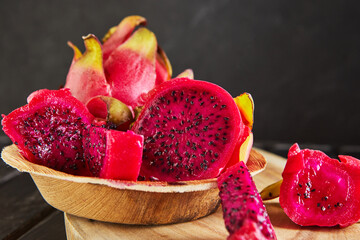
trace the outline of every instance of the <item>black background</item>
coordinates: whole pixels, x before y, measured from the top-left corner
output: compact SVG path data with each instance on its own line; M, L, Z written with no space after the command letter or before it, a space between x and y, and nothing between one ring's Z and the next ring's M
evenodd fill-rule
M65 44L69 39L83 50L82 36L92 32L101 38L111 26L117 25L124 17L135 14L145 16L148 21L148 26L156 35L160 44L167 54L172 64L174 77L186 68L192 68L195 73L195 78L210 81L218 84L235 96L245 91L251 93L255 102L255 122L254 129L255 141L298 142L339 145L360 145L360 93L360 32L359 28L360 16L360 1L245 1L164 0L118 1L53 1L8 1L0 0L0 113L6 114L26 103L26 98L31 92L41 88L56 89L65 82L66 75L72 59L73 51Z

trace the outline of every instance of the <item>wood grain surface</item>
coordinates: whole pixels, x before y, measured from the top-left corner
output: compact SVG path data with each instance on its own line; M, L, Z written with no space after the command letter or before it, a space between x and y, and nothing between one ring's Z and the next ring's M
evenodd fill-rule
M65 214L65 222L67 235L68 239L130 239L134 240L141 239L174 239L178 240L183 239L207 239L205 240L225 239L228 235L223 222L221 207L215 213L203 218L191 222L176 224L157 226L140 226L106 223L78 217L69 214ZM295 224L288 218L280 207L278 198L264 203L279 240L284 239L294 239L299 240L304 239L324 239L328 240L349 239L360 239L360 224L358 223L343 229L336 227L329 228L313 227L301 227ZM281 173L285 164L285 159L265 151L260 151L268 161L267 169L254 177L255 182L259 190L271 183L275 182L281 178Z

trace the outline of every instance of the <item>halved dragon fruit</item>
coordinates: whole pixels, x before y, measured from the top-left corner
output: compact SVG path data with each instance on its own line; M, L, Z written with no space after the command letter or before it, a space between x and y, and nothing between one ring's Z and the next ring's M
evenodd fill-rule
M168 181L190 180L212 178L218 176L229 160L234 150L236 144L243 130L241 117L236 105L230 94L220 87L212 83L184 78L178 78L161 84L151 92L148 100L132 128L133 131L144 136L144 145L143 162L140 175L146 178Z
M69 89L53 90L42 89L33 93L28 98L28 104L13 111L7 116L3 115L2 125L4 131L18 147L23 156L33 163L40 164L61 171L76 175L91 176L109 178L113 179L136 180L138 176L142 157L142 151L143 137L130 132L123 132L92 126L94 118L88 111L85 105L71 95Z
M228 239L236 240L261 239L276 239L276 235L267 213L264 205L248 170L244 162L241 161L229 168L222 174L218 177L218 187L220 191L219 194L221 199L224 221L225 219L225 225L230 235Z
M307 149L301 150L296 143L289 150L287 163L283 172L283 180L280 191L280 202L281 206L292 221L300 225L305 226L317 225L318 226L333 226L338 225L345 227L355 223L360 219L360 160L354 158L349 156L339 156L339 160L330 158L321 151L311 150Z

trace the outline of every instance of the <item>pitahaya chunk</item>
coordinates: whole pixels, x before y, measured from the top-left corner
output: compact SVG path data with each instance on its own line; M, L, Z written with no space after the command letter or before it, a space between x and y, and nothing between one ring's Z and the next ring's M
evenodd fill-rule
M301 150L296 143L290 149L288 155L288 159L282 175L283 179L280 190L280 203L285 212L291 220L300 225L305 226L317 225L318 226L333 226L338 225L345 227L355 223L360 219L360 160L354 158L349 156L339 156L339 160L330 158L321 151L311 150L307 149Z
M230 234L228 238L229 240L252 239L276 239L276 235L267 213L264 205L248 170L244 162L241 161L229 168L222 174L219 176L218 181L219 194L221 199L223 214L225 225Z
M93 126L96 122L93 115L91 115L83 103L71 95L69 89L53 90L42 89L33 93L28 97L28 104L12 112L7 116L3 116L2 124L4 131L18 147L23 156L33 163L40 164L61 171L76 175L90 176L113 179L130 180L136 180L138 176L142 159L142 155L143 137L130 131L126 132L105 129L100 127Z
M133 131L144 136L144 147L143 162L140 175L146 178L152 178L167 181L192 180L217 177L230 159L236 144L242 133L243 128L240 114L231 95L220 87L212 83L184 78L168 81L158 86L149 94L149 98L132 128Z
M128 180L136 181L138 177L142 160L143 136L138 135L130 131L125 132L113 130L109 130L99 127L90 127L85 135L83 139L84 153L85 161L86 161L93 176L102 178Z

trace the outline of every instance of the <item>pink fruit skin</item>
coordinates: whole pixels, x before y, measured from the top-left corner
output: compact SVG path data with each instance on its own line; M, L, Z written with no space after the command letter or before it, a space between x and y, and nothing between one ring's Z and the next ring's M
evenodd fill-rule
M144 104L144 102L140 97L141 95L146 93L155 87L155 81L156 77L154 63L140 56L135 52L128 49L118 49L113 52L105 63L105 73L111 87L111 96L118 99L129 106L133 107L139 106Z
M239 139L236 145L232 155L225 168L223 169L226 169L234 165L239 162L239 158L241 145L242 145L251 132L251 129L243 124L241 124L241 126L243 129ZM245 165L248 159L245 159ZM250 146L249 149L250 150L251 150ZM251 144L252 146L252 143Z
M360 219L360 161L350 156L339 156L340 160L330 158L322 152L308 149L300 150L298 144L294 144L289 150L288 159L283 174L283 181L280 192L280 204L291 220L297 224L304 226L333 226L337 225L345 227L355 223Z
M136 181L138 177L141 165L142 160L143 142L143 136L135 134L131 131L123 132L122 131L108 130L106 133L107 138L106 142L107 148L103 167L100 173L100 178L114 179L127 180L132 181Z
M86 51L83 56L77 57L75 50L75 46L71 45L74 50L74 57L67 76L66 81L64 88L70 88L72 95L85 104L91 98L99 95L108 96L110 95L110 88L105 77L103 66L102 58L101 45L97 38L93 35L90 35L84 39L86 47Z
M106 119L106 118L108 114L107 104L102 100L99 98L92 98L87 102L86 106L92 115L96 116L98 118L102 119Z

